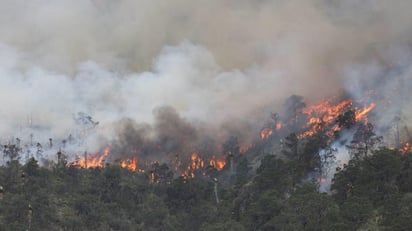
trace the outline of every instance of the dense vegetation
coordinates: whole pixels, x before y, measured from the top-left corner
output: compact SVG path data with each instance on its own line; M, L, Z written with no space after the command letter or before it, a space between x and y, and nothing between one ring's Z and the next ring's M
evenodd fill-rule
M172 178L167 165L159 166L160 170L156 173L157 183L151 181L148 173L135 173L110 164L104 168L86 169L68 167L63 163L57 164L52 168L39 167L38 163L33 159L21 166L17 161L9 161L6 166L0 167L0 180L3 187L0 204L0 230L94 230L227 230L336 230L409 230L412 225L412 155L400 153L396 150L381 148L366 156L356 156L335 175L330 194L319 192L317 182L301 179L312 170L315 161L310 156L310 145L294 154L293 134L284 148L284 155L268 155L263 158L259 167L254 172L248 159L239 155L236 160L236 170L232 175L228 169L211 173L213 177L197 177L192 179ZM216 197L214 176L219 179Z

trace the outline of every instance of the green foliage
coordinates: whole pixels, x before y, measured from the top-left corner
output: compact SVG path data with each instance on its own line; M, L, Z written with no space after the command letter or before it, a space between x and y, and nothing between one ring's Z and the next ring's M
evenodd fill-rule
M267 224L261 230L311 230L315 231L326 230L346 230L341 217L339 208L332 198L326 194L318 193L315 186L311 184L308 184L297 190L291 197L286 200L286 203L279 215L275 217Z
M39 166L36 160L31 159L24 166L13 160L0 167L0 181L3 188L0 203L0 230L27 230L30 224L30 230L165 230L169 231L192 230L269 230L317 230L408 230L412 225L412 156L401 154L397 150L381 149L370 153L362 158L355 158L343 167L338 169L332 184L332 190L330 194L318 192L318 184L305 181L305 175L316 170L325 160L315 154L320 150L329 148L322 136L316 136L303 140L297 139L296 135L292 134L284 141L283 156L268 155L263 158L256 171L251 170L253 165L246 157L240 155L236 157L236 171L232 174L225 170L213 172L213 178L209 175L186 179L182 177L173 179L169 167L164 164L154 164L151 173L134 173L116 166L93 169L82 169L58 164L50 169ZM217 190L220 200L218 204L215 199L215 176L218 180ZM330 150L328 158L333 156L333 150ZM154 174L157 180L150 178Z
M279 194L279 193L274 190L268 190L261 194L249 204L242 218L243 222L249 229L261 227L263 226L273 218L279 214L282 208L283 204L283 198Z
M372 155L366 157L362 160L355 159L350 161L349 164L344 167L344 169L336 174L332 188L336 192L335 197L340 203L351 196L356 196L368 198L373 203L378 204L387 198L392 194L399 192L399 182L401 171L402 162L401 161L401 156L397 151L385 149L378 150Z
M244 157L243 157L238 160L238 164L236 168L235 183L236 186L241 186L246 183L249 179L250 172L251 168L248 159Z
M257 175L254 179L255 186L258 191L262 191L269 190L273 189L279 192L286 192L290 187L292 183L292 177L291 173L292 173L289 163L282 160L272 155L267 155L262 161L260 167L256 170Z
M412 227L412 193L405 193L407 194L400 195L395 198L393 198L385 203L384 209L382 213L382 223L385 228L385 230L404 231L410 230L410 227Z
M230 231L246 231L246 230L243 225L242 225L239 223L232 220L227 220L229 221L213 223L204 224L200 227L199 231L223 231L221 230Z

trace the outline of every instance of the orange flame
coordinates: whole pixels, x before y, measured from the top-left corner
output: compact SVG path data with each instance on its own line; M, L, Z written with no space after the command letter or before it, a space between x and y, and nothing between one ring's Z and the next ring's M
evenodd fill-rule
M200 157L197 153L192 153L190 158L190 162L186 169L181 173L181 176L186 179L189 178L194 178L198 173L204 176L207 174L203 171L206 170L205 166L205 160ZM226 163L224 159L217 159L213 156L208 162L206 160L206 163L209 163L208 167L209 166L213 167L219 171L223 169Z
M225 160L217 160L215 167L218 169L216 170L222 170L226 164Z
M191 162L190 166L193 170L195 169L199 169L204 167L204 160L203 160L199 157L197 153L192 153L191 158Z
M97 154L93 155L87 155L86 153L85 158L84 158L71 163L69 165L73 166L77 166L83 168L99 168L104 167L104 158L108 156L110 149L110 148L108 145L107 148L106 146L102 155Z
M297 137L302 138L311 136L318 132L323 128L331 125L335 122L337 117L347 110L352 104L352 100L348 99L342 101L336 105L332 105L332 99L327 99L318 104L304 108L302 111L305 114L309 117L308 121L306 124L307 131L304 132ZM334 133L332 131L327 133ZM335 127L331 130L336 129Z
M315 134L321 130L327 128L326 134L330 135L330 136L334 134L334 132L339 131L340 128L334 124L337 118L347 110L352 107L353 101L350 99L346 99L335 105L332 104L332 100L328 99L321 102L321 103L311 106L302 109L302 112L308 116L308 121L306 124L306 129L308 129L297 137L302 138L311 136ZM355 108L355 121L359 121L366 118L366 115L374 109L376 105L375 103L371 103L370 105L361 109Z
M219 171L223 169L226 163L225 160L221 159L220 160L215 158L213 155L213 158L209 161L209 165L215 168Z
M120 166L123 168L127 169L133 172L137 171L138 163L137 159L138 158L134 157L131 159L121 160L120 162Z
M355 117L356 121L358 121L364 118L365 118L366 115L375 108L376 104L375 103L371 103L368 107L366 107L359 111L357 110L355 113Z
M341 114L351 105L352 105L352 100L348 99L341 102L336 105L332 105L332 101L330 99L326 100L325 100L318 104L303 109L302 112L310 117L308 124L309 125L317 124L322 122L324 123L328 123L332 122Z

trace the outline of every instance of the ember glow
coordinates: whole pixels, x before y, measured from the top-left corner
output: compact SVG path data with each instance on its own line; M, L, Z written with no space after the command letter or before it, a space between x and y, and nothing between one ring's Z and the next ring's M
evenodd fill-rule
M192 153L191 157L191 161L190 168L193 169L199 169L204 167L204 160L199 157L197 153Z
M266 139L272 135L273 134L273 130L269 128L265 128L261 130L260 135L261 139Z
M137 171L138 167L138 162L137 157L133 157L132 159L128 159L122 160L120 161L120 165L121 167L129 170L133 172Z
M283 126L281 122L277 122L276 125L276 130L280 130L282 127Z
M412 153L412 147L410 143L408 142L409 143L405 143L404 146L399 149L399 150L402 154L411 153Z
M220 171L221 170L223 169L226 163L225 164L225 160L221 160L217 159L214 157L209 161L209 165L215 168Z
M239 148L239 152L242 154L247 152L252 145L250 144L241 144Z

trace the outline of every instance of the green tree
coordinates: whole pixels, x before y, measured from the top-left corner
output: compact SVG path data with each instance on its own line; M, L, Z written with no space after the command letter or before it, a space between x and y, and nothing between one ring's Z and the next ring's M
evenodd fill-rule
M353 136L353 138L350 145L347 146L349 149L354 158L363 158L367 156L371 151L373 151L376 146L382 142L383 137L379 136L375 134L373 125L371 123L363 124L365 123L360 123L358 127Z
M292 182L291 169L289 164L281 159L277 158L278 157L272 155L268 155L263 158L259 167L256 171L256 175L254 179L254 184L258 192L273 189L279 192L286 192L291 189Z
M237 222L232 220L228 220L228 221L221 222L217 222L205 223L200 227L199 231L223 231L221 230L230 231L246 231L245 227L241 224Z
M309 183L311 184L306 184L299 188L297 190L291 197L287 199L279 215L274 217L271 221L267 222L260 230L305 230L309 231L334 230L347 230L347 227L345 226L341 217L339 207L330 196L324 193L317 193L317 184Z
M382 219L381 223L386 230L401 231L405 231L410 230L410 227L412 227L412 193L406 193L395 197L390 200L388 200L384 207Z

